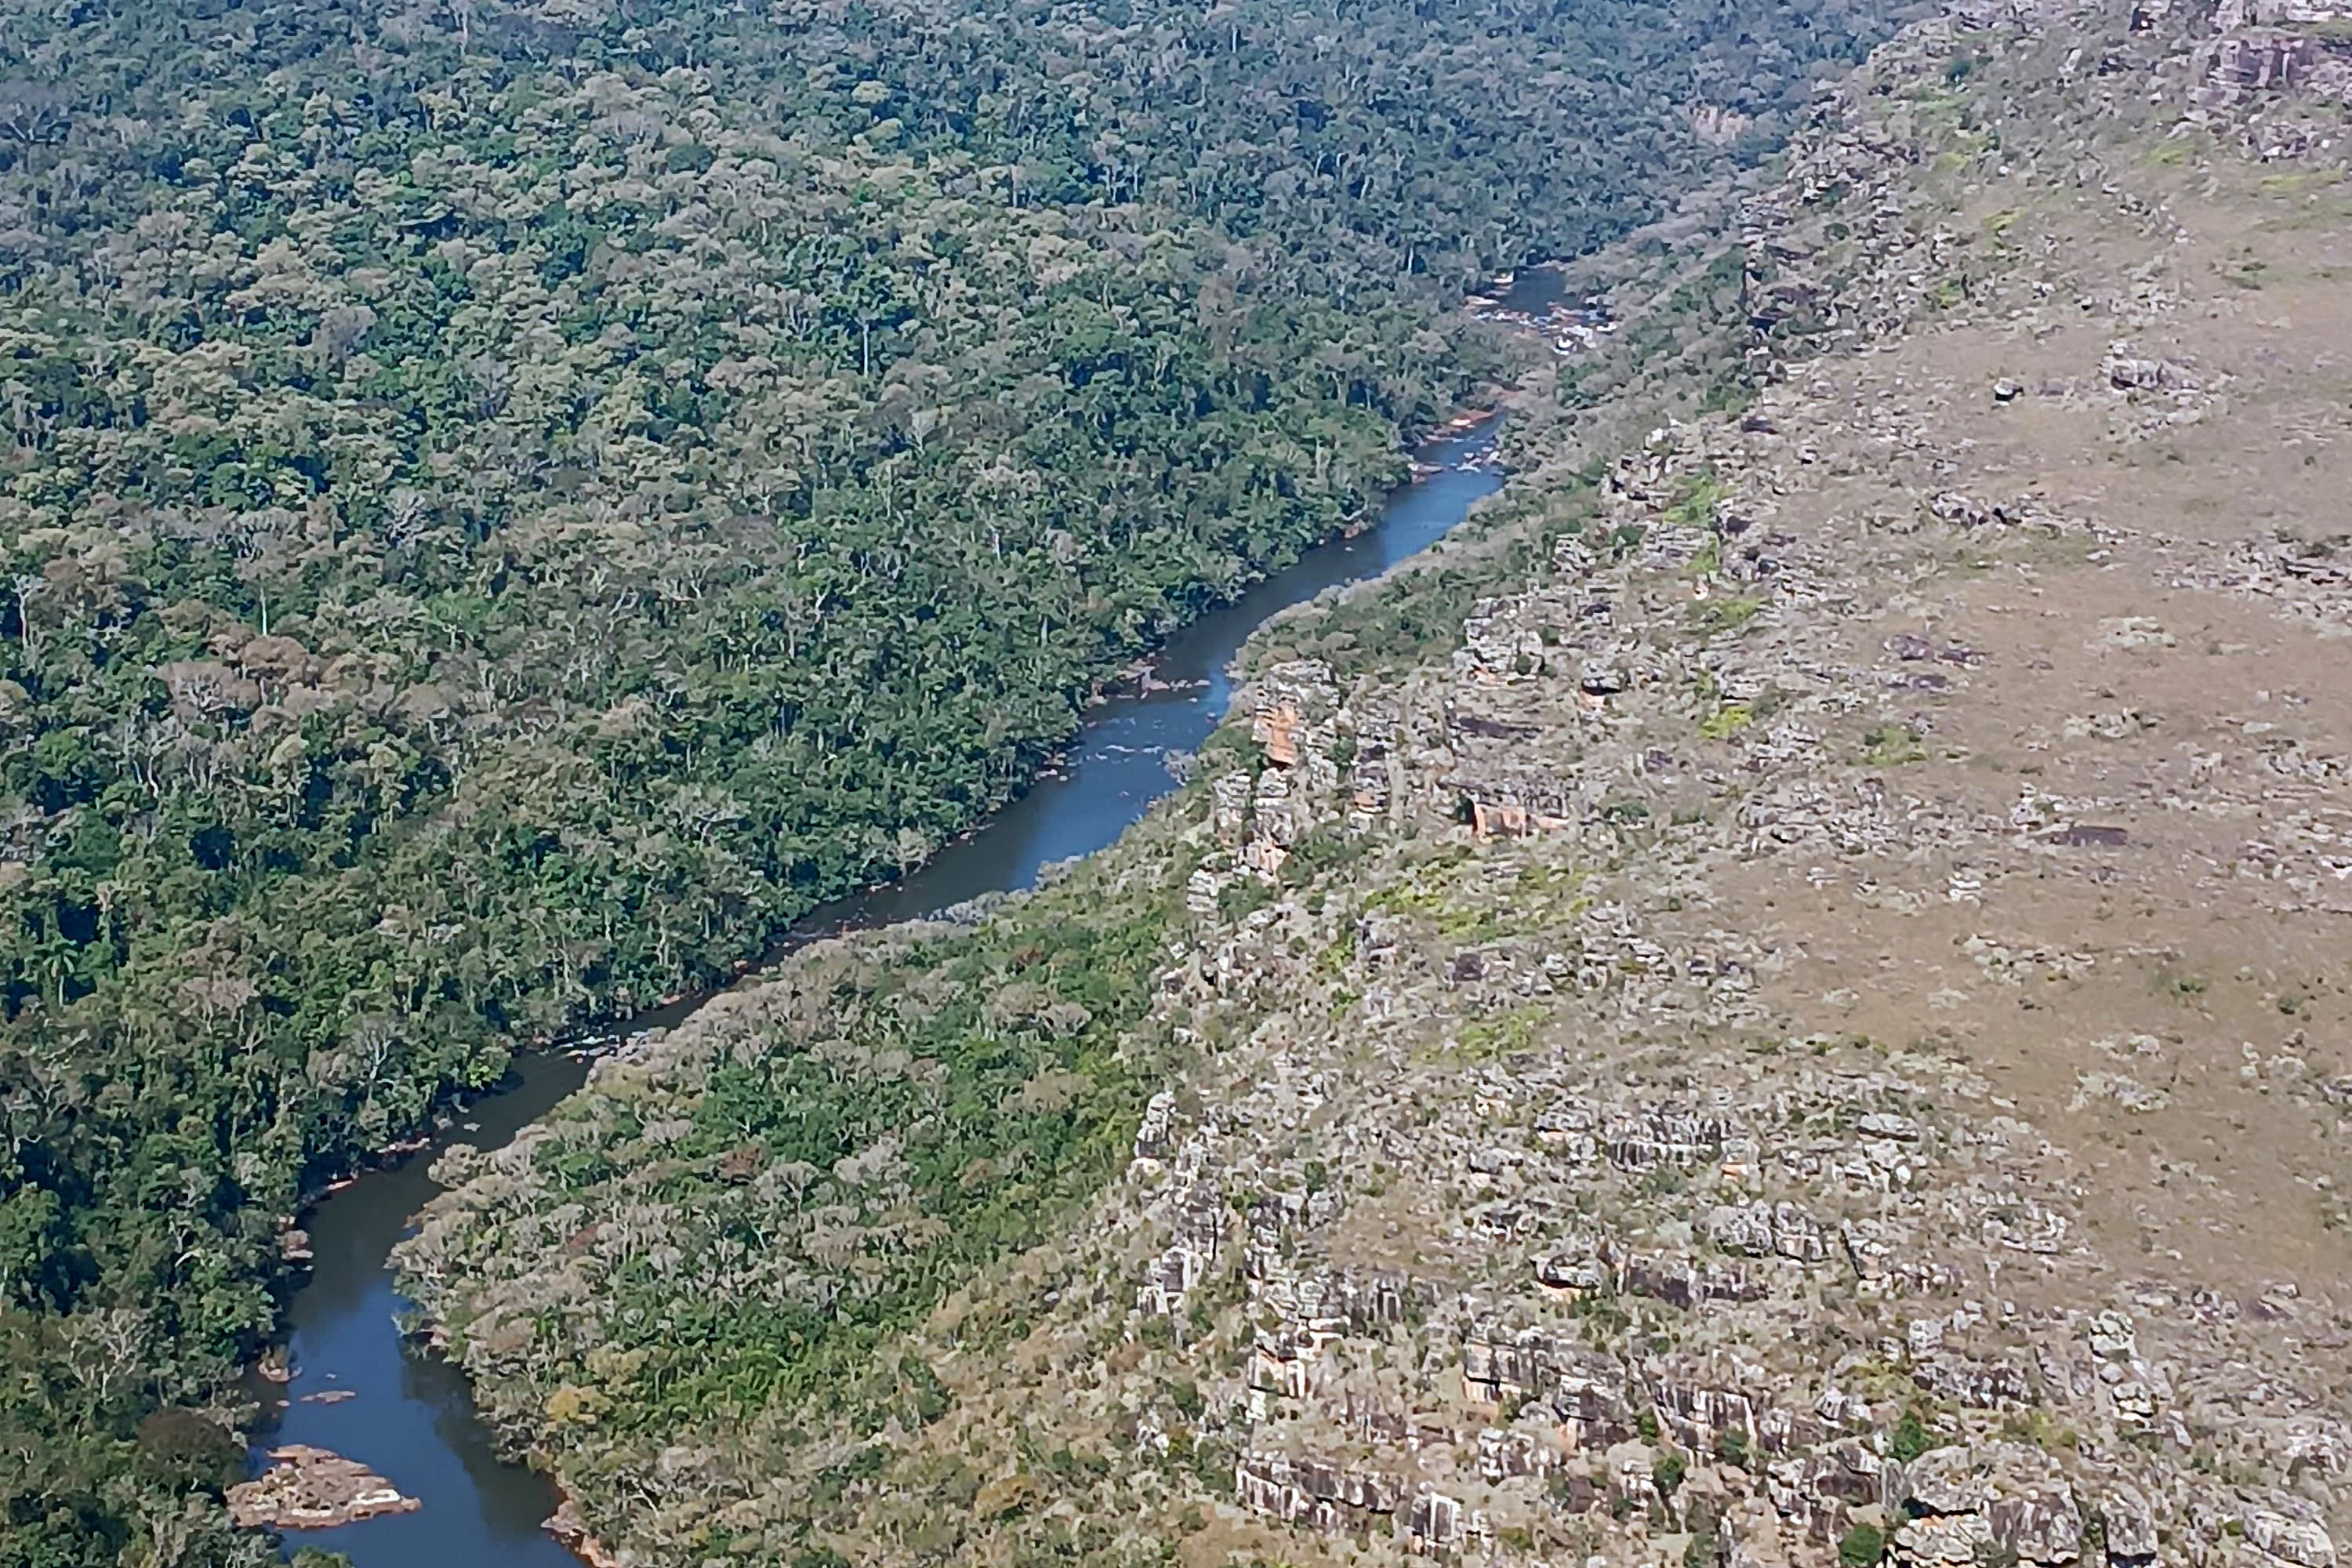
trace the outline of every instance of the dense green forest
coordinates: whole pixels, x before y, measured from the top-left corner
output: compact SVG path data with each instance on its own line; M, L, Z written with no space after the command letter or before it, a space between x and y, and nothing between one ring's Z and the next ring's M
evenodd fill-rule
M1360 513L1401 471L1400 443L1494 367L1444 310L1496 268L1581 249L1669 207L1677 191L1766 150L1825 61L1849 58L1883 19L1872 4L1224 4L657 5L119 1L0 8L0 1566L226 1562L244 1551L187 1492L218 1486L237 1447L204 1410L274 1326L285 1283L275 1235L307 1189L421 1123L440 1096L496 1082L518 1044L722 975L815 902L915 861L1003 798L1072 731L1089 689L1172 625Z

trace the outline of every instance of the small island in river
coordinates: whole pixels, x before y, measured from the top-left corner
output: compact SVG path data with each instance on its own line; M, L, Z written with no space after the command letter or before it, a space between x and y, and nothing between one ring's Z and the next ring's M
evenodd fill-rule
M229 1489L226 1500L233 1521L239 1526L268 1526L286 1530L331 1528L383 1515L409 1512L422 1507L417 1499L404 1495L382 1476L354 1461L326 1448L297 1444L269 1450L269 1467L257 1478Z

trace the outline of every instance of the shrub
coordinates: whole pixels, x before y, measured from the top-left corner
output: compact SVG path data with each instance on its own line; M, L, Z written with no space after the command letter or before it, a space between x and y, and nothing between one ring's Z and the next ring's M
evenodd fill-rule
M1885 1536L1878 1528L1868 1524L1856 1524L1848 1531L1839 1542L1838 1554L1842 1568L1872 1568L1883 1558L1885 1549Z
M1916 1409L1906 1411L1890 1436L1889 1450L1899 1462L1907 1463L1937 1446L1935 1438L1927 1430Z

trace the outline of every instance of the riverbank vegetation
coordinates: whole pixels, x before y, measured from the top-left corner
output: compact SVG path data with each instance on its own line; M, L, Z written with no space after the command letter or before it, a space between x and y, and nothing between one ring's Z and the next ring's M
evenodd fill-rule
M1455 5L770 8L132 4L0 18L0 402L13 437L0 497L0 1564L227 1562L241 1552L201 1505L236 1464L184 1415L227 1408L227 1374L273 1331L286 1279L276 1235L306 1190L420 1124L443 1095L495 1084L518 1043L724 975L814 902L912 863L1007 795L1071 732L1090 687L1186 616L1359 513L1402 474L1398 446L1493 363L1442 311L1492 270L1594 244L1769 142L1821 65L1868 41L1873 8L1782 5L1737 18L1685 0L1606 9Z
M1036 1244L1125 1166L1145 1099L1186 1047L1171 1030L1137 1031L1182 916L1170 844L1139 842L972 927L916 926L825 944L596 1072L593 1088L497 1155L454 1150L436 1171L452 1188L397 1254L403 1279L503 1434L557 1468L595 1534L646 1551L778 1561L780 1517L753 1501L769 1455L793 1451L809 1422L874 1437L936 1420L946 1396L930 1367L885 1349L978 1268ZM1024 1325L1012 1319L972 1327L983 1342L1016 1342ZM887 1450L839 1454L845 1486ZM673 1476L655 1497L636 1483L657 1463Z

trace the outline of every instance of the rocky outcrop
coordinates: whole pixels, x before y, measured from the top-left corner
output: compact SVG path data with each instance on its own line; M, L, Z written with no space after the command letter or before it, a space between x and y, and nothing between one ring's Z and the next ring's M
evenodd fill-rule
M1234 1480L1236 1497L1245 1508L1289 1521L1326 1531L1361 1528L1367 1516L1394 1514L1402 1500L1403 1485L1398 1478L1312 1459L1297 1459L1277 1453L1247 1453L1237 1463Z
M417 1499L403 1494L384 1478L362 1464L323 1448L304 1445L292 1445L269 1450L269 1465L259 1477L229 1488L226 1502L234 1522L242 1527L260 1526L284 1530L327 1529L388 1514L409 1512L422 1506Z
M1899 1564L1974 1564L1993 1552L2017 1562L2053 1566L2075 1563L2082 1555L2082 1521L2071 1487L2048 1455L2017 1443L1948 1447L1929 1451L1900 1469L1890 1489L1903 1521L1893 1535L1893 1555Z
M624 1568L624 1559L593 1534L574 1500L567 1496L557 1510L541 1526L588 1568Z

